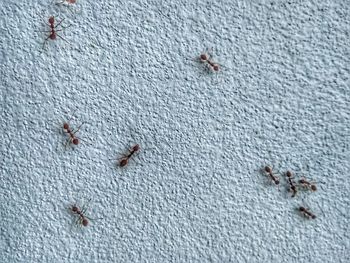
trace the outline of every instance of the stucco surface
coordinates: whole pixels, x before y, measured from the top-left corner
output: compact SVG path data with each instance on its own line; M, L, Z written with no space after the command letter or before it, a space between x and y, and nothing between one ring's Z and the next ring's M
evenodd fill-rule
M346 0L298 1L80 1L71 9L55 6L49 1L18 1L2 0L0 7L1 166L0 183L0 262L349 262L350 122L350 71L350 2ZM318 192L290 198L283 178L278 189L259 170L268 163L281 173L288 169L318 182ZM70 27L59 33L68 43L60 39L48 42L44 51L42 45L47 33L35 32L50 29L43 21L52 15ZM84 141L77 147L64 149L63 144L67 138L60 128L77 108L70 125L75 128L84 123L78 134ZM75 202L80 205L89 203L88 215L94 219L87 228L73 226L75 217L67 209ZM203 65L192 59L211 47L216 60L223 66L218 74L209 74ZM121 170L111 158L118 158L132 143L139 143L142 149L137 157ZM300 205L308 206L317 216L317 220L306 220L295 209Z

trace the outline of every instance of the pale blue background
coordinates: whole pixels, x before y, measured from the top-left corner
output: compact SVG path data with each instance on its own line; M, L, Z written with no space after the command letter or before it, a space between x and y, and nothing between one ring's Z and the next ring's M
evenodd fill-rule
M349 67L350 63L350 2L346 0L294 1L79 1L71 11L48 2L2 0L0 10L1 129L0 220L0 262L349 262L350 93ZM281 172L291 169L299 176L304 175L318 182L319 191L310 195L299 195L293 201L286 192L284 179L279 190L258 170L268 163ZM86 141L74 149L64 151L62 145L67 137L59 131L62 123L77 108L71 124L73 128L85 121L79 134ZM49 29L41 20L46 19L53 14L58 21L65 17L64 25L73 25L60 33L70 44L61 40L49 41L46 50L41 50L46 33L34 32ZM77 201L79 205L91 199L88 215L96 219L87 229L75 228L68 206ZM202 65L191 60L211 46L216 60L224 66L218 75L208 74ZM117 158L131 143L139 143L143 151L124 169L119 168L108 158ZM315 220L304 220L295 209L302 204L309 207L319 217Z

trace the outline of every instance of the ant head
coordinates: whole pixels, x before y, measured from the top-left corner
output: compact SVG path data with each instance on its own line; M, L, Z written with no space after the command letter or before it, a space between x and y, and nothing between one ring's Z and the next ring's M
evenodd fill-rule
M265 166L264 170L266 171L264 172L271 173L272 172L272 168L268 166Z
M311 190L313 191L317 191L317 189L316 185L311 185Z
M280 181L277 179L275 182L276 185L279 185Z
M127 165L128 161L128 159L122 159L120 162L120 166L123 167Z
M63 128L63 129L68 130L69 128L69 124L68 123L64 123Z
M312 220L313 219L316 219L316 215L311 215Z
M306 210L307 209L301 206L299 208L300 213L301 212L305 212Z
M292 175L291 171L287 171L286 173L287 177L292 177Z
M200 56L200 60L203 61L207 61L208 60L208 56L205 54L201 54Z
M76 205L73 205L71 209L72 211L76 213L76 211L77 213L79 209L78 208Z
M214 64L213 69L214 71L218 72L219 70L219 65L218 64Z
M82 221L82 225L85 227L88 226L89 222L85 217Z
M74 145L78 145L79 143L79 139L78 138L74 138L72 141L72 142Z
M50 24L54 24L55 20L53 16L51 16L48 21L49 21Z

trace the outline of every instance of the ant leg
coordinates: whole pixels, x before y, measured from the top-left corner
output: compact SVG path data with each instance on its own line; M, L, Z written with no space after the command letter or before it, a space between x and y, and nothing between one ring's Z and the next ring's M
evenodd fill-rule
M51 33L51 30L35 30L32 32L40 32Z
M81 127L84 123L82 123L77 129L77 130L73 132L73 134L77 133L80 129Z
M56 24L57 25L53 27L56 28L66 19L64 17L61 21Z
M45 45L50 37L49 35L44 41L42 47L43 50L45 47Z
M72 119L74 115L77 110L76 108L71 115L71 116L67 122L69 125L69 123ZM64 123L64 122L63 121L63 123Z
M71 136L70 139L69 137L64 145L66 151L67 147L67 146L70 142L71 144L72 138Z
M70 44L69 42L59 35L58 34L56 35L67 43Z
M54 31L56 32L62 31L65 30L67 28L71 27L72 25L71 23L70 25L63 27L65 26L61 26L61 29L57 30Z
M66 1L64 0L60 2L56 2L55 5L61 5ZM53 0L52 2L54 2Z
M87 210L91 201L91 197L87 202L87 203L82 206L82 207L81 211L84 215Z

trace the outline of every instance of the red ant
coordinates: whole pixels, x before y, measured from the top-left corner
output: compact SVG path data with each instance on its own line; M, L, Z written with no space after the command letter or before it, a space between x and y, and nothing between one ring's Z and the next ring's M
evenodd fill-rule
M139 144L134 145L129 151L129 154L125 155L121 158L119 159L121 159L119 163L120 166L123 167L127 165L129 160L134 154L140 150L140 148Z
M50 16L48 20L50 28L50 31L40 31L42 32L46 32L50 33L48 37L45 40L43 44L43 49L48 39L55 40L57 39L57 36L66 42L69 43L69 42L59 35L57 33L58 31L62 31L62 30L67 28L71 26L72 25L70 25L66 27L61 26L62 28L63 29L56 30L56 28L58 28L64 20L65 19L63 19L55 25L55 20L54 16Z
M65 149L69 143L73 143L74 145L78 145L79 143L80 138L79 138L75 135L80 129L80 128L83 124L83 123L76 129L78 130L72 131L69 125L69 121L73 118L71 117L68 121L63 124L63 128L64 132L68 134L70 136L65 144Z
M279 182L278 176L277 178L274 174L273 176L272 168L268 166L265 166L264 170L270 177L272 179L276 185L279 185L280 181Z
M200 61L204 63L208 63L206 64L209 65L209 66L213 71L218 72L220 69L220 65L217 63L213 62L211 58L212 56L210 54L202 53L199 57Z
M312 191L317 191L317 188L315 184L306 180L307 179L301 179L298 181L300 185L301 186L306 189L308 189Z
M54 3L57 5L62 5L71 6L75 4L76 2L76 0L63 0L59 2ZM69 8L67 9L71 10L69 11L73 13L73 11Z
M78 206L74 205L70 208L73 213L78 215L80 217L77 219L77 223L78 223L84 226L84 227L88 226L89 222L88 217L87 217L84 215L87 209L85 208L84 207L81 211Z
M315 219L316 217L316 215L315 215L309 211L310 210L302 206L300 206L299 209L300 212L306 217L310 219L310 218Z
M76 0L63 0L60 2L55 3L56 5L60 5L65 3L68 4L75 4L76 2Z
M290 189L293 193L291 197L295 197L295 196L297 193L297 188L294 181L293 180L293 175L291 171L288 171L287 170L286 175L288 179L288 181L290 185Z

